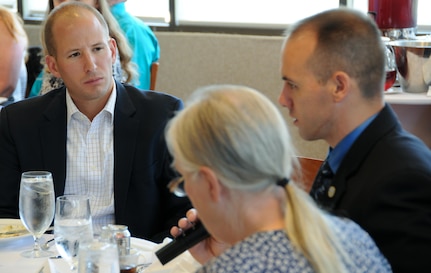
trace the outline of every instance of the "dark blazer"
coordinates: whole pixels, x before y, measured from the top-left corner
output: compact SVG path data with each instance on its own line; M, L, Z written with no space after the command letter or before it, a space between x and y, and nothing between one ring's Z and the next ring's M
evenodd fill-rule
M172 160L168 152L164 138L165 125L175 112L183 107L181 100L163 93L139 90L131 86L124 85L117 82L117 97L114 118L114 188L115 216L116 224L127 224L133 236L158 241L169 235L168 231L191 206L188 198L177 198L166 189L167 184L175 175L170 166ZM65 87L51 91L43 96L29 99L4 107L0 113L0 218L18 217L18 195L21 172L31 170L47 170L52 172L56 196L62 195L65 187L66 163L66 108Z
M323 206L352 219L368 232L391 264L394 272L424 272L429 270L430 261L428 260L431 252L431 153L428 147L420 140L411 134L403 130L390 106L386 105L373 121L358 138L347 153L335 175L332 185L337 189L333 198L326 197L317 201Z

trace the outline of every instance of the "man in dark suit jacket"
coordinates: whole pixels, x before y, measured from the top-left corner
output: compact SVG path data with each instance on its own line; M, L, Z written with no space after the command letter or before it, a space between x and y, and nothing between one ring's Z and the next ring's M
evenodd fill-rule
M397 272L423 272L431 249L431 181L431 154L423 142L401 128L402 127L388 104L378 114L374 120L356 140L346 154L333 178L331 186L337 190L331 198L327 193L316 200L320 205L337 213L345 215L360 224L374 239L376 243L392 264L393 270ZM310 194L317 190L315 183Z
M324 163L313 185L310 194L321 206L335 213L344 215L354 220L370 234L390 263L394 272L425 272L429 266L428 257L431 250L431 153L428 147L416 137L403 130L392 109L384 102L383 93L385 55L378 28L366 15L343 9L339 9L321 13L303 20L290 29L283 49L282 66L281 70L285 85L278 101L288 109L301 136L307 140L323 139L330 145L330 152L326 161L329 165L329 170Z
M110 98L116 95L113 117L113 144L109 147L113 152L113 170L108 168L108 172L113 172L114 205L115 223L128 225L133 236L159 241L168 235L170 227L191 207L189 199L176 197L167 190L167 183L176 175L170 167L171 161L164 139L164 129L168 121L182 106L182 102L177 98L161 93L140 90L114 81L112 75L112 62L115 58L115 41L109 39L106 25L97 11L81 3L71 2L52 14L47 21L45 35L51 33L54 37L55 51L51 44L47 44L49 55L47 62L51 72L64 79L65 86L42 96L16 103L2 109L0 116L0 177L1 182L0 201L0 217L18 218L18 195L21 172L31 170L47 170L52 172L56 196L63 195L68 179L67 167L72 160L68 154L70 117L68 113L67 93L75 106L91 121L102 111ZM55 41L56 35L65 32L69 26L73 28L65 37L61 36L64 41Z

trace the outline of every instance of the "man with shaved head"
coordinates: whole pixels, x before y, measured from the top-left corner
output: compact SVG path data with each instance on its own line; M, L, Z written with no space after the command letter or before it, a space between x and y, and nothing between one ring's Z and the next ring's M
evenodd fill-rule
M365 14L347 9L336 9L323 12L304 19L290 28L282 50L281 74L284 84L279 100L281 105L287 108L302 138L309 140L323 139L330 145L330 151L328 157L313 185L310 193L319 205L335 213L349 217L369 233L390 263L394 272L428 272L428 257L431 252L431 180L431 152L423 142L403 129L391 107L384 101L383 88L385 76L385 53L380 32L375 23Z

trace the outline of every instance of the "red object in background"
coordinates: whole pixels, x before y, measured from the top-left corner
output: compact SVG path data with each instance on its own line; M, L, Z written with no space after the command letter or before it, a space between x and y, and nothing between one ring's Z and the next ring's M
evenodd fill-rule
M393 29L412 28L417 26L417 10L418 0L368 0L368 11L375 14L375 19L377 24L380 29Z
M396 70L392 71L388 71L386 72L386 76L384 88L384 91L388 90L391 86L392 87L395 82L396 78Z

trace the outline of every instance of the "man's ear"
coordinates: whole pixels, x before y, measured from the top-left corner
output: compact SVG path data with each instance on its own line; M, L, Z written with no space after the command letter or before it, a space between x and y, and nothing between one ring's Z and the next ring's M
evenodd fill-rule
M108 43L111 51L112 64L114 64L116 62L117 48L117 44L115 39L114 38L110 38Z
M48 55L45 57L45 61L48 68L51 73L52 74L57 78L61 78L61 76L58 70L57 63L54 57L50 55Z
M200 167L199 172L199 176L201 176L201 181L204 182L207 188L207 192L209 193L210 197L213 202L218 202L220 199L224 187L221 183L213 170L208 167Z
M338 102L343 100L347 95L350 87L351 82L350 84L351 79L349 75L344 72L340 71L336 71L331 78L331 82L332 81L334 85L334 89L333 93L334 101Z

